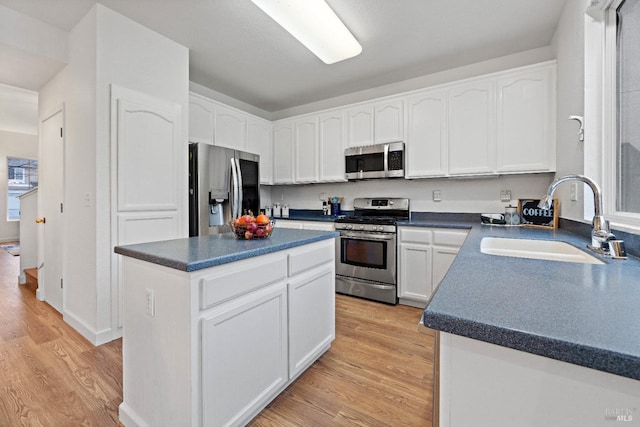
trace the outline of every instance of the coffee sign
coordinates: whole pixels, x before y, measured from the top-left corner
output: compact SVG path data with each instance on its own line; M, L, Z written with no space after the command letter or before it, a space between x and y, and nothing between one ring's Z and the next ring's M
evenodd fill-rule
M518 204L520 215L522 225L543 228L557 228L558 216L558 203L557 199L554 199L551 209L542 209L538 207L538 205L541 199L519 199Z

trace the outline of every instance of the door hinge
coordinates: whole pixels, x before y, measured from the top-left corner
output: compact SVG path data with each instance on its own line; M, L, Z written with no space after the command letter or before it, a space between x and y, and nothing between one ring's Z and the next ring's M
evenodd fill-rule
M63 213L63 203L60 203L60 213Z
M63 288L63 280L61 277L60 282L60 287Z
M63 128L60 128L60 136L62 139L63 135Z

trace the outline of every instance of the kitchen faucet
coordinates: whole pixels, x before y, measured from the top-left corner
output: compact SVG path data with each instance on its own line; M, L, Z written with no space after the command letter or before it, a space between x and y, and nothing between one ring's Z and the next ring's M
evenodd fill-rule
M608 241L615 239L615 236L611 233L608 222L603 215L603 211L601 193L599 186L591 179L582 175L567 175L556 180L550 185L545 196L540 202L538 206L541 209L550 209L553 201L552 196L558 185L564 182L574 180L581 181L588 185L592 190L594 195L594 203L595 211L592 223L593 227L591 234L592 244L588 247L598 253L609 254L609 245Z

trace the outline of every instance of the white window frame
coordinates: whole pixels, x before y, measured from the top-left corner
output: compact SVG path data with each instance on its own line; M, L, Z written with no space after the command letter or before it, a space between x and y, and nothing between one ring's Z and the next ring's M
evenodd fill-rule
M613 228L634 233L640 233L640 215L616 211L617 183L617 124L616 120L617 108L617 43L616 11L623 0L593 0L587 9L585 20L585 124L585 175L590 176L602 183L604 211L605 216L610 222ZM591 218L593 214L593 203L585 196L585 218Z

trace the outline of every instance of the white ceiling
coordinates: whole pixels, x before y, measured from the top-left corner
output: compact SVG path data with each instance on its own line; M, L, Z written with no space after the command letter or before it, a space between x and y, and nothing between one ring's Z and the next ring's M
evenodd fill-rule
M331 65L324 64L248 0L98 0L104 5L190 48L190 80L254 106L270 112L393 83L485 60L550 45L566 0L326 0L363 46L363 53L355 58ZM96 0L0 0L0 4L68 31L90 10ZM17 85L37 90L46 80ZM36 65L46 68L46 61ZM33 70L28 77L34 81Z

